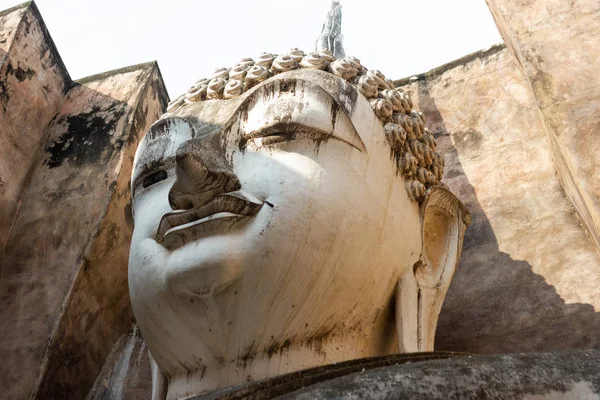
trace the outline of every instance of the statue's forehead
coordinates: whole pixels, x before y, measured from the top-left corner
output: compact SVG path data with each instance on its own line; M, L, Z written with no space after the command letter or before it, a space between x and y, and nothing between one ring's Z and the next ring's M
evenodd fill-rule
M296 70L280 74L254 87L236 99L206 101L190 104L172 115L187 119L193 123L198 137L209 135L231 125L238 116L243 116L259 102L268 102L281 93L292 94L299 96L317 96L318 91L328 95L339 106L340 110L351 118L354 112L359 96L357 91L351 84L336 76L319 70ZM318 101L314 101L313 106L318 107Z

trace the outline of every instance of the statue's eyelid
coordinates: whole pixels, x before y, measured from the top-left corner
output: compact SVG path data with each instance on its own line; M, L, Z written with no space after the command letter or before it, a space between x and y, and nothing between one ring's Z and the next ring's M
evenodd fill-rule
M147 188L161 181L162 181L175 174L175 167L174 169L175 162L174 158L168 162L156 165L156 164L151 167L147 167L142 170L132 183L132 187L131 188L133 197L139 191Z
M246 146L248 141L260 138L267 138L271 136L282 135L286 135L285 140L278 140L273 143L287 142L292 141L297 139L308 138L316 139L316 137L321 137L338 140L362 152L364 151L364 145L355 130L349 134L358 139L358 143L363 145L358 147L357 144L352 142L350 138L338 135L335 130L331 131L327 131L305 124L291 121L289 122L281 122L255 130L252 132L244 134L240 147L242 148Z
M334 137L332 132L326 132L314 127L300 123L294 122L281 122L273 125L255 130L253 132L242 135L242 140L240 144L241 149L245 147L249 141L265 139L261 141L260 147L286 142L290 142L299 139L312 137L314 139L321 136L330 138Z
M282 122L264 127L248 133L244 133L243 137L247 140L253 139L261 137L265 137L270 135L284 133L309 133L320 134L330 136L332 135L332 132L325 132L320 129L303 124L295 122Z

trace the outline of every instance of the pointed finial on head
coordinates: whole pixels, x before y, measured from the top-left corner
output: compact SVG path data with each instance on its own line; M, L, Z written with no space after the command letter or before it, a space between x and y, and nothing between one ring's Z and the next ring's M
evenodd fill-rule
M345 52L343 46L343 36L341 32L342 14L340 0L332 0L330 11L329 11L321 33L316 44L316 51L328 50L332 52L336 58L341 58L345 57Z

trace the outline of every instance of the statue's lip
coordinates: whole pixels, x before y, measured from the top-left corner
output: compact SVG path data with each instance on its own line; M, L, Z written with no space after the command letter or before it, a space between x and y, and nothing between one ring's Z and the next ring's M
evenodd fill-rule
M163 242L167 235L183 225L187 225L194 226L200 224L204 219L209 220L211 216L222 213L224 215L251 216L256 214L262 207L265 204L255 199L250 199L248 195L238 191L219 195L204 205L188 210L180 210L165 214L160 221L156 236L157 241Z

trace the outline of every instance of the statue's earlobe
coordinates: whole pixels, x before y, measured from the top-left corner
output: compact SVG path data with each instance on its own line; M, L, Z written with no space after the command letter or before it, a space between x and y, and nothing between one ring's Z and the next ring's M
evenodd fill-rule
M398 284L397 293L397 324L399 343L402 351L432 351L434 347L435 332L440 311L460 257L465 231L470 222L470 214L458 199L447 189L441 186L434 186L421 206L422 226L422 255L411 271L403 276Z

